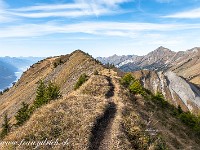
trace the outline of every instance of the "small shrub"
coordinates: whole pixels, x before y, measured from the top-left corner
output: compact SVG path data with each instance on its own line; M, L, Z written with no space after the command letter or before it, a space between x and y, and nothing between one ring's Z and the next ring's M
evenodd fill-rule
M111 69L115 68L115 65L113 64L108 63L104 65L106 67L104 68Z
M20 108L15 116L16 121L17 121L16 125L19 126L21 125L30 118L30 116L29 105L27 103L23 102L22 105L22 107Z
M59 60L59 64L63 64L63 62L60 58Z
M179 114L183 113L183 111L180 105L179 104L177 109L179 110L177 110Z
M57 62L54 62L53 64L55 69L58 65Z
M36 108L38 108L44 104L47 103L46 92L46 87L43 81L41 79L37 88L36 94L36 98L34 102L35 109Z
M128 87L132 84L130 83L132 83L136 80L135 79L130 73L125 74L121 79L120 82L123 86Z
M0 136L1 139L5 137L9 132L11 127L10 128L9 120L7 114L5 114L4 117L4 123L2 125L2 130Z
M152 100L162 107L163 108L167 107L168 105L169 107L169 103L167 102L162 94L163 93L157 92L159 93L155 93L157 94L152 96Z
M141 85L139 80L137 80L133 82L129 87L130 91L134 94L138 94L145 95L145 92L142 86L143 85Z
M182 122L193 129L198 130L200 134L200 118L189 112L184 112L180 114L179 117Z
M53 64L54 65L54 69L55 68L59 65L63 64L65 62L60 58L58 59L56 59Z
M99 75L99 73L96 69L94 72L94 75Z
M79 78L77 82L74 87L74 90L78 89L80 86L88 80L88 76L86 74L82 74Z
M46 88L46 94L45 98L47 98L47 101L52 100L54 100L58 98L59 96L60 98L60 89L59 91L60 88L56 85L51 82L49 82L48 86Z
M43 81L41 80L37 89L36 98L34 102L34 108L38 108L45 104L47 104L50 100L54 100L58 98L59 96L60 98L60 91L59 87L51 82L48 83L48 85L45 85Z
M9 91L9 88L7 88L3 90L3 94L4 93Z

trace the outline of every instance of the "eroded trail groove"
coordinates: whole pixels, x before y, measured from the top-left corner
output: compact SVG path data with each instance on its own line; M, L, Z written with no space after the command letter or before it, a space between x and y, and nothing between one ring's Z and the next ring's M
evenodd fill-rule
M109 150L109 146L111 143L111 133L113 121L115 117L117 110L116 104L114 102L113 98L115 94L115 87L112 81L112 78L107 76L107 81L108 79L110 89L109 90L106 94L105 96L109 103L104 113L101 117L96 120L96 124L94 126L92 130L90 141L89 150Z
M112 78L107 76L106 78L109 84L110 89L109 90L106 94L106 96L105 94L106 98L110 98L114 96L114 93L115 87L112 81Z
M112 122L115 116L116 110L116 105L112 102L110 102L103 116L97 119L96 123L93 128L92 131L92 136L90 142L89 150L98 150L103 149L102 144L103 141L106 136L107 133L108 135L109 130L111 127Z

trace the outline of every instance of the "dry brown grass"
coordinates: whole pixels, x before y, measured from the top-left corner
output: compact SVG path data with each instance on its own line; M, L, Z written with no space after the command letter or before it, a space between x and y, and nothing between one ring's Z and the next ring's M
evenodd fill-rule
M44 138L53 139L59 139L59 141L63 141L68 140L68 144L65 146L48 147L46 146L40 148L43 149L83 149L87 149L89 142L92 127L97 117L102 115L108 103L103 96L107 92L106 89L100 93L101 95L97 95L96 92L91 92L96 94L92 95L91 94L87 95L80 89L80 90L75 91L59 100L45 106L38 110L25 125L21 127L12 133L10 133L8 137L3 140L17 140L19 141L23 139L30 140L34 140L41 141L46 139ZM96 83L98 84L98 82L89 80L82 86L86 86L93 82L93 86L90 86L91 90L95 91ZM92 79L98 78L98 80L102 83L101 85L106 87L106 83L104 78L97 77L93 76ZM23 148L29 149L34 147L21 146L23 147L14 147L20 149L25 149Z
M61 93L62 95L66 95L73 90L73 87L78 78L79 78L80 74L85 73L90 76L95 70L101 71L103 67L99 64L93 59L92 58L81 51L76 51L72 53L72 54L64 56L48 58L39 62L35 64L23 74L19 81L18 81L14 87L13 87L7 92L0 96L0 125L1 125L3 117L4 114L7 113L9 118L11 119L10 123L15 123L15 121L14 116L21 106L21 102L25 102L29 104L32 104L35 98L36 90L39 80L42 79L46 82L51 81L55 82L61 89ZM61 58L64 63L60 65L55 68L54 67L53 62Z

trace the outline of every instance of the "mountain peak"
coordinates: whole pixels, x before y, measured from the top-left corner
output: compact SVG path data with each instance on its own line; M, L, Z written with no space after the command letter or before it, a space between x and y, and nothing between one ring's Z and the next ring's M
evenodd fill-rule
M171 50L162 46L158 47L155 51L170 51L171 53Z
M200 52L200 47L195 47L186 51L191 52L197 52L195 53Z

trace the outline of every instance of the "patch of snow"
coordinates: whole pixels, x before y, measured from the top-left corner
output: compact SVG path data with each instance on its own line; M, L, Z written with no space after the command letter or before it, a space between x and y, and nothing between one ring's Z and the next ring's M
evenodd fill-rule
M129 60L126 60L117 65L117 67L120 67L124 65L129 63L133 63L135 61L131 59L127 59Z

